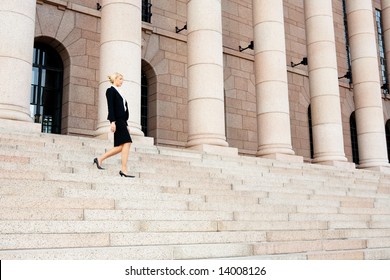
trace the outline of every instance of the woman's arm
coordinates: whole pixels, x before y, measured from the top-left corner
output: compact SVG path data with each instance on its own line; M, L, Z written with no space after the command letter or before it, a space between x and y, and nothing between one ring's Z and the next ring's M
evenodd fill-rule
M110 122L111 123L116 121L115 112L115 93L110 89L112 88L108 88L106 92L107 103L108 107L108 116L107 118Z

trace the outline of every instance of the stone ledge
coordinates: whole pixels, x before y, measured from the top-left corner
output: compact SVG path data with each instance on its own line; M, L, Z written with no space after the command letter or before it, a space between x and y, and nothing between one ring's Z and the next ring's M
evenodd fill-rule
M292 155L277 153L273 154L272 154L261 156L261 158L273 159L274 160L286 162L295 163L303 163L303 157L301 156Z
M204 144L195 146L187 148L191 150L195 150L208 154L218 155L225 156L238 156L238 148L226 147L219 146Z

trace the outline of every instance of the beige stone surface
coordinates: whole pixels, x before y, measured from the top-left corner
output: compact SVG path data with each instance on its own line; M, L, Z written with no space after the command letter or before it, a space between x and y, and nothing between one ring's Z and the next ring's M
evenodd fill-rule
M0 72L0 118L5 119L9 119L27 122L32 122L29 112L29 93L31 89L31 76L34 33L35 19L35 12L36 2L33 0L23 2L19 1L3 1L0 5L0 24L2 27L0 31L0 36L1 40L0 47L0 61L1 65Z
M356 118L359 147L360 166L368 168L375 166L388 166L389 161L387 155L385 131L382 102L380 102L381 94L379 76L378 54L376 52L376 40L374 22L372 16L373 9L371 0L366 0L362 1L347 1L348 22L350 31L349 35L351 43L352 72L355 85L354 89L356 102ZM370 91L370 95L366 94ZM370 115L369 119L366 118ZM364 47L359 46L364 45Z
M317 10L328 9L331 4L334 34L322 26L329 25L327 17L314 19L315 11L310 12L307 23L317 27L310 29L305 26L304 1L283 1L282 6L264 2L256 15L269 19L283 13L283 25L269 21L260 26L255 24L252 0L224 0L215 2L220 6L220 16L200 21L190 28L209 28L214 25L219 27L218 40L222 40L222 50L209 43L216 38L210 33L204 32L201 37L208 42L202 48L195 46L205 59L212 61L222 54L222 81L219 74L218 92L222 92L219 112L224 111L224 115L218 122L220 138L243 154L255 155L259 149L258 138L268 134L257 126L258 106L278 111L279 104L283 112L289 111L284 123L289 122L290 128L273 130L284 131L282 142L290 142L290 150L307 161L311 161L308 116L310 97L316 91L339 92L340 113L334 105L321 115L331 118L332 123L338 115L341 119L333 128L342 131L336 133L337 154L344 153L345 158L352 162L351 137L349 120L351 113L360 108L376 107L379 112L373 113L377 119L372 124L376 133L390 117L388 99L366 98L368 92L380 90L376 42L377 38L372 11L377 8L382 11L384 41L389 46L389 0L348 1L348 11L358 9L349 15L349 21L356 23L350 29L350 44L359 46L351 50L355 66L353 88L345 77L334 84L328 82L344 75L347 71L342 0L336 0L314 3ZM1 18L7 22L18 22L11 27L15 32L5 32L11 28L3 28L2 41L0 52L1 64L5 66L0 68L1 86L0 108L2 119L20 119L30 121L29 105L31 64L22 65L31 59L32 41L47 43L60 54L64 64L63 100L62 109L62 134L93 135L107 129L104 93L98 89L108 87L102 80L111 70L100 70L115 61L113 69L124 68L128 78L126 91L131 92L131 123L135 131L140 129L139 93L132 94L139 91L141 70L145 73L149 88L148 136L153 137L156 144L183 147L187 145L191 123L189 116L189 96L191 84L187 68L196 53L188 49L189 29L175 33L175 26L182 28L191 16L206 17L201 5L190 15L187 0L152 2L152 23L140 23L140 7L132 9L120 9L126 21L133 22L130 29L128 24L116 23L115 17L102 24L102 10L98 11L95 2L87 0L55 1L28 1L23 5L17 5L18 1L5 0L0 5ZM285 66L287 77L285 86L270 86L274 103L258 101L256 79L263 78L281 77L275 69ZM311 64L315 69L320 65L332 68L333 72L324 83L309 76L308 66L289 67L291 62L297 63L309 55ZM374 150L361 151L365 157L384 157L387 148L384 142L384 133L380 132L377 136L359 140L364 143L376 142ZM113 46L122 56L113 55L106 63L103 58L112 51L100 47L100 41L109 41L119 34L125 40L134 40L135 47L117 42ZM254 45L261 52L280 52L279 55L267 53L257 58L262 63L255 65L255 50L248 49L239 53L238 46L245 47L256 38L260 41ZM108 0L99 4L118 2L122 7L138 7L138 0L114 1ZM361 114L359 126L368 129L372 111L368 110L367 114ZM18 87L9 82L9 69L18 69ZM383 165L386 159L366 159L368 165ZM31 15L14 21L16 9L22 14L31 10ZM202 87L196 91L203 94L210 84L202 79ZM280 67L265 67L263 71L259 65L269 65L278 59ZM355 28L370 32L365 38L357 35ZM330 52L325 52L329 47L327 42L334 40L334 49ZM26 21L36 21L24 28L22 23ZM282 96L287 87L288 98ZM8 61L9 57L22 58ZM201 70L208 78L210 73ZM386 48L387 57L390 51Z

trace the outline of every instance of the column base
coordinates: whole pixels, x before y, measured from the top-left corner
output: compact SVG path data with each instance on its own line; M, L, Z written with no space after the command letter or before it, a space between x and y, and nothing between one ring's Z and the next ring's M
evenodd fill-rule
M136 135L132 135L133 145L137 147L147 147L154 146L154 138L152 137L148 137Z
M358 165L357 168L360 169L375 171L384 172L382 173L390 174L390 164L386 165L382 165L374 166L369 165L371 166Z
M15 120L1 119L0 120L0 129L4 131L6 131L10 133L15 132L39 133L41 132L41 127L43 126L39 123L28 122Z
M345 169L355 169L356 167L355 163L342 161L323 161L321 162L317 162L317 164L326 165L330 166L339 167Z
M279 155L294 156L295 154L291 146L291 145L271 144L265 144L267 145L262 145L258 147L256 154L257 157L266 157L271 156L271 158L275 155Z
M133 141L132 147L147 147L154 146L154 138L152 137L148 137L136 135L132 135L131 133L131 137ZM114 140L114 134L111 132L107 133L100 134L95 136L96 139L107 140L108 140L111 142L115 141Z
M238 156L238 149L236 148L220 146L211 145L207 144L203 144L199 145L193 146L187 148L187 149L199 151L207 154L211 154L225 156Z
M268 155L258 156L262 158L272 159L285 162L296 163L303 163L304 161L302 156L292 155L279 153L276 153L272 154L266 154Z
M15 105L7 104L0 104L0 119L18 121L30 123L34 121L30 115L30 112L27 107L27 109L23 107Z
M107 133L101 133L95 134L95 137L93 138L104 140L108 140L113 142L113 133L109 133L105 132Z
M327 154L323 153L320 155L314 155L314 160L313 158L312 163L317 164L332 165L327 163L334 163L339 162L340 164L343 163L348 163L348 162L347 158L343 155L338 154L334 153L329 153Z

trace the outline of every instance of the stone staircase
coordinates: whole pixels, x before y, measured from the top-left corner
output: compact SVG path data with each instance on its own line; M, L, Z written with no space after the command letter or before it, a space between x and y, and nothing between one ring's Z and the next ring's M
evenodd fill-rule
M136 179L122 178L118 175L120 160L119 156L104 161L105 171L97 170L91 161L113 145L107 141L87 138L23 132L12 133L0 129L0 259L205 259L209 258L262 259L390 259L390 175L382 172L343 169L320 165L289 163L257 158L220 156L164 147L135 147L130 154L128 168Z

